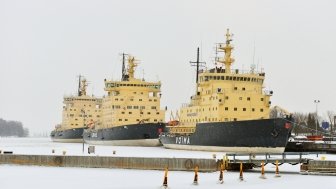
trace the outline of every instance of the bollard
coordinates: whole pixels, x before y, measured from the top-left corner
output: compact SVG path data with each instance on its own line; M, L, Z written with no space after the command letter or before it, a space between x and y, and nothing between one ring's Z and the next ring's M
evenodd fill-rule
M240 163L240 173L239 177L240 181L241 181L245 180L243 178L243 163Z
M52 149L52 153L54 154L55 153L55 149Z
M194 170L195 174L194 175L194 179L193 183L194 185L198 185L198 169L199 169L198 165L196 165Z
M214 154L212 155L215 160L216 158L216 154Z
M228 165L229 161L227 156L226 154L223 158L223 167L224 165L223 170L227 170L228 169Z
M262 160L261 167L261 174L260 178L262 179L266 179L265 174L264 167L264 163Z
M66 151L63 151L63 155L66 155Z
M280 173L279 175L278 161L277 159L276 161L276 166L275 177L281 177Z
M223 179L223 172L224 168L224 164L223 162L220 166L220 170L219 181L220 184L223 184L224 180Z
M163 187L166 188L168 187L167 178L168 180L167 176L168 178L168 167L166 167L165 170L164 176Z
M114 156L116 153L116 151L114 149L113 152Z

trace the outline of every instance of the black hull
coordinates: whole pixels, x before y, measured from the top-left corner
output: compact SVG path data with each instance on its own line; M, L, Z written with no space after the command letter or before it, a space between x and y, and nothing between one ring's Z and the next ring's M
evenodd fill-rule
M159 135L165 128L165 123L146 123L144 124L136 124L120 126L115 127L111 128L99 129L94 130L90 129L85 130L83 135L84 137L84 141L89 144L104 145L132 146L157 146L161 145L159 139Z
M65 142L78 143L83 142L83 134L84 128L72 128L74 129L60 130L56 130L52 131L50 135L52 140L52 141L57 142Z
M288 152L314 152L331 153L336 154L336 143L331 143L325 142L321 143L317 143L313 141L289 141L287 145L285 151Z
M239 153L283 153L292 129L291 121L280 118L276 118L274 119L251 120L245 121L224 122L204 123L198 123L196 127L196 131L188 136L186 135L174 134L167 132L165 132L160 135L160 139L163 145L167 148L189 150L216 151Z

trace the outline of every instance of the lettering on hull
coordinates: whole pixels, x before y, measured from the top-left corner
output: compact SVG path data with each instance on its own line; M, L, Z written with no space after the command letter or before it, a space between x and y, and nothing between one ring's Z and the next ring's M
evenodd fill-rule
M190 145L190 140L189 136L178 136L180 137L176 137L176 144Z

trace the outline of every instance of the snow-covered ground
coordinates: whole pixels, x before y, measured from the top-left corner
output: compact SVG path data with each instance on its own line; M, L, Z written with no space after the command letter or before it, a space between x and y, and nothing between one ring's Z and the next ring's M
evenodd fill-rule
M9 165L0 165L0 189L12 188L17 189L21 188L38 189L58 189L79 188L84 189L126 188L157 189L161 187L163 180L163 171L134 170L118 169L86 168L70 168ZM309 189L311 188L336 189L336 179L332 176L317 176L299 175L299 165L294 166L285 164L279 167L282 177L278 178L274 177L275 166L269 163L266 167L266 173L267 179L259 179L260 173L256 170L252 172L244 172L244 182L239 181L239 172L224 172L224 184L218 184L219 172L209 173L199 173L199 185L192 185L194 173L188 172L170 171L168 174L168 186L172 189L199 188L224 188L253 189L270 188L274 189L293 188L302 188ZM0 150L12 151L16 154L51 154L52 149L55 149L58 155L67 150L67 155L82 155L82 144L53 143L49 139L43 138L0 138ZM216 154L217 158L221 158L224 153L171 150L159 147L155 148L137 147L96 146L96 155L102 156L132 156L155 157L178 157L201 158L213 158L213 154ZM325 158L328 160L336 160L336 155L321 155L317 158L315 154L308 157L318 159ZM88 145L85 145L85 150L87 150ZM117 152L113 155L113 151Z

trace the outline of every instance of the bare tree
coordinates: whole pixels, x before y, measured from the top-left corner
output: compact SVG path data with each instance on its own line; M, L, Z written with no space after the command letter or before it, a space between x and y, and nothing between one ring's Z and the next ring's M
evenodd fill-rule
M307 125L308 119L308 115L304 113L298 112L294 112L293 115L294 121L296 125L295 126L293 130L294 134L297 135L302 134L307 135L305 134L310 133L310 128L309 130Z
M335 122L336 116L335 112L331 111L327 111L327 115L330 123L330 132L332 135L334 128L335 130Z

